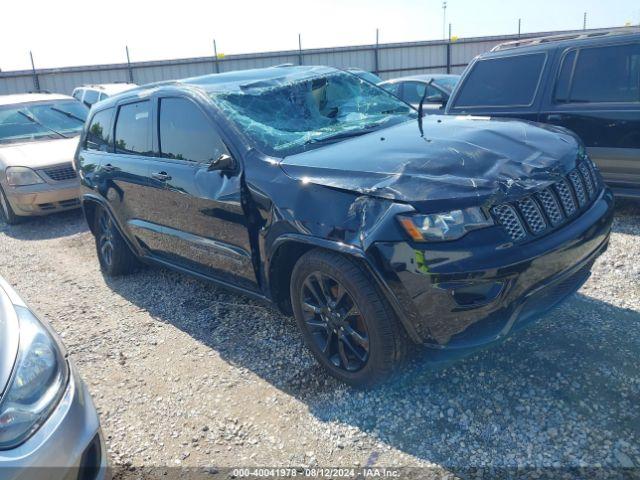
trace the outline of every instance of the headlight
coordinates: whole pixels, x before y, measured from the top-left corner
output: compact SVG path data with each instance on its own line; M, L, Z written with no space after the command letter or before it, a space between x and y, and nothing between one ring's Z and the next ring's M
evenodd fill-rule
M44 181L37 175L35 171L27 167L8 167L6 170L7 181L9 185L16 186L23 186L44 183Z
M494 225L493 220L485 214L481 208L475 207L461 210L454 210L449 212L443 213L424 215L419 214L411 215L399 215L398 219L400 223L409 236L415 241L423 242L426 241L441 241L454 240L462 237L469 231Z
M43 324L27 308L16 306L20 328L20 347L12 378L0 403L0 450L14 448L25 441L44 423L63 395L69 376L68 365L56 342Z

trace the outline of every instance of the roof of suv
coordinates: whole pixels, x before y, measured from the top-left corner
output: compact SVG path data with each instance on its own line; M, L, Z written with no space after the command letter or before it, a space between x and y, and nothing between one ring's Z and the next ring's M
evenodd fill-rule
M0 106L10 105L42 101L69 100L75 100L71 97L66 95L58 94L36 93L30 93L26 94L20 94L0 95Z
M590 43L594 43L606 38L611 39L623 38L630 35L640 36L640 28L634 27L622 27L624 28L583 31L540 37L521 39L503 43L498 45L486 54L480 56L488 55L494 52L501 52L506 50L519 49L517 50L539 47L555 48L560 45Z
M99 105L104 106L112 105L121 99L136 96L142 96L147 92L163 87L197 87L207 92L227 92L240 91L252 88L265 88L283 85L290 81L299 80L325 74L340 72L341 70L335 68L323 66L291 66L285 65L258 69L252 69L226 72L217 74L212 74L178 80L163 81L144 85L127 91L116 97L111 97L101 101Z

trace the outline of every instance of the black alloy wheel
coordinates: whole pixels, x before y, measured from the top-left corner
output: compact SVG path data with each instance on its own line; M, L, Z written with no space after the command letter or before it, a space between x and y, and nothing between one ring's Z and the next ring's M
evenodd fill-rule
M337 368L351 372L358 371L365 366L369 358L369 335L363 317L352 297L341 283L334 278L321 272L315 271L306 277L300 294L305 323L315 343L324 356Z
M101 209L99 214L98 223L97 241L99 254L102 262L104 263L105 267L109 268L113 264L114 248L114 237L112 221L110 216L105 210Z

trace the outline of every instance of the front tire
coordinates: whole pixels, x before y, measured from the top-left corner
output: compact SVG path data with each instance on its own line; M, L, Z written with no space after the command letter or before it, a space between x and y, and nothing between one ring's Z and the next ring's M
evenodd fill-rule
M115 225L108 211L102 207L97 207L96 209L94 233L95 237L97 253L102 271L108 276L113 277L124 275L134 272L139 267L139 262L125 241Z
M2 218L7 224L12 225L18 224L22 221L23 217L16 215L11 206L2 188L0 188L0 214Z
M295 317L306 344L316 359L334 377L353 386L371 386L384 380L395 370L405 355L407 341L403 331L388 303L365 270L353 261L341 255L321 250L311 250L300 258L293 269L290 292Z

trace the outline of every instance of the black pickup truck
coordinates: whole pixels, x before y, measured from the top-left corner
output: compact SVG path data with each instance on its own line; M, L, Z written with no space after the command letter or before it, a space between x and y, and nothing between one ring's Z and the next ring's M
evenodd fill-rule
M603 31L590 31L510 42L495 47L492 51L477 57L466 69L446 108L446 114L512 117L566 127L579 135L587 147L589 155L599 167L605 179L616 195L640 198L640 28L626 28Z

